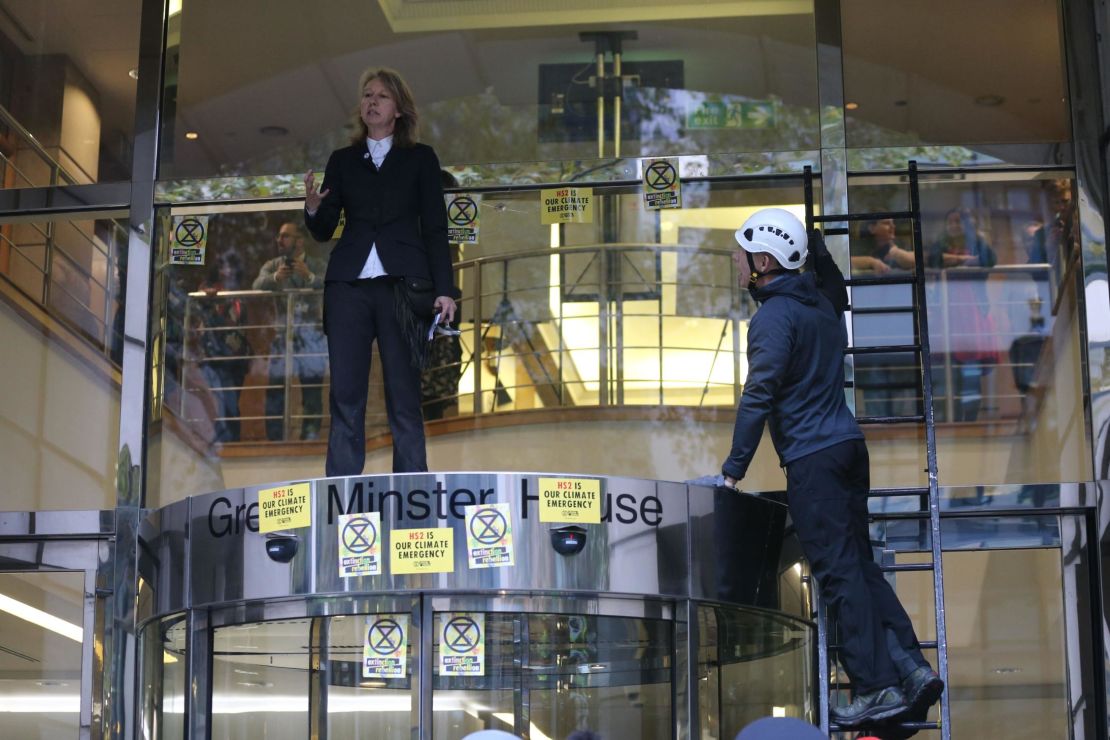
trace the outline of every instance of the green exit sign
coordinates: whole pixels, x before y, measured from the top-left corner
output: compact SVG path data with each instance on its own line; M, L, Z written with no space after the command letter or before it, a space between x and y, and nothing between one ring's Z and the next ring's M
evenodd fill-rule
M771 101L752 101L736 102L704 101L687 110L686 125L688 129L769 129L775 127L775 104Z

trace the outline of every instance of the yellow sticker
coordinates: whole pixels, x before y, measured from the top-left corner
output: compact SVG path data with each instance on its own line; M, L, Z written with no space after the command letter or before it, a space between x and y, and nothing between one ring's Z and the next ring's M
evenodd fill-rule
M454 567L453 528L420 528L391 530L390 546L392 574L411 574L445 572L452 572Z
M560 223L593 223L593 197L592 188L565 188L541 189L541 223L546 225Z
M601 523L601 502L600 481L596 479L562 478L549 478L539 477L540 522L589 523Z
M307 527L311 526L311 488L309 483L300 483L287 486L258 490L259 514L259 531L264 533L293 528Z

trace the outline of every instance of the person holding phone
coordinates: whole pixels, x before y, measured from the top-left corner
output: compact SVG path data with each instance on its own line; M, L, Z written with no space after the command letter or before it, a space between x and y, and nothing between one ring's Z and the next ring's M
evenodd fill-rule
M254 290L281 291L305 291L294 296L291 302L282 298L274 302L273 310L275 329L269 352L268 369L268 385L265 395L266 437L273 442L285 440L284 424L286 397L286 347L287 323L293 324L293 347L289 356L291 369L300 382L301 411L300 440L309 441L319 438L323 410L322 391L326 370L323 354L323 339L320 328L320 307L318 294L310 294L309 290L322 288L324 267L317 259L306 254L304 232L297 223L283 222L275 238L278 255L264 263L252 285Z
M305 223L316 240L330 241L343 211L347 217L343 233L331 252L324 280L324 319L331 373L330 413L331 422L326 463L327 476L359 475L365 464L365 417L372 346L377 343L384 376L386 409L393 440L393 472L419 472L427 470L420 387L421 368L406 330L414 322L402 312L411 310L402 296L407 281L415 278L432 283L435 310L447 324L455 318L457 290L454 286L439 161L432 147L417 142L418 113L410 88L394 69L366 69L357 85L360 98L351 145L332 152L318 188L312 170L305 174Z

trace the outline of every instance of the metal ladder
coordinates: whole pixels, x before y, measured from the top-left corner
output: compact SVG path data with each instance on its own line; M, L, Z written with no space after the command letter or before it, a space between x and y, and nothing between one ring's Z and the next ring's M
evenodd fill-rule
M924 269L924 246L921 227L917 163L911 160L908 165L909 211L814 215L813 168L805 167L804 180L807 230L822 224L838 224L823 231L826 236L849 235L850 229L840 224L886 219L911 222L915 268L913 275L881 276L861 278L846 277L847 286L912 285L912 304L908 306L857 309L852 313L913 313L914 340L912 344L847 348L847 354L857 356L871 354L904 353L918 357L917 391L922 403L921 413L901 416L856 416L859 424L925 424L928 487L873 488L868 498L918 496L927 506L927 511L896 513L871 513L868 521L902 519L927 519L931 545L931 563L879 563L883 573L932 570L936 633L936 640L919 642L923 650L935 649L937 654L936 671L946 684L940 703L940 721L888 723L884 726L904 731L930 730L939 731L942 740L951 740L951 731L941 530L931 364ZM812 583L813 602L818 633L818 708L822 732L854 736L855 731L841 730L829 722L830 691L845 688L830 681L831 668L830 655L836 648L830 644L828 618L816 584Z

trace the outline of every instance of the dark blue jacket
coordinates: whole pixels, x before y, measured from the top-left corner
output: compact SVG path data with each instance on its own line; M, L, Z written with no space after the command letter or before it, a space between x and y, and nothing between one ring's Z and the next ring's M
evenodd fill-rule
M762 305L751 320L748 333L748 373L736 419L731 452L721 469L725 475L739 480L743 478L760 442L765 423L769 421L772 440L783 466L812 453L847 440L862 439L863 435L846 403L844 388L844 351L848 342L841 315L818 288L813 272L783 274L756 291L756 298Z

